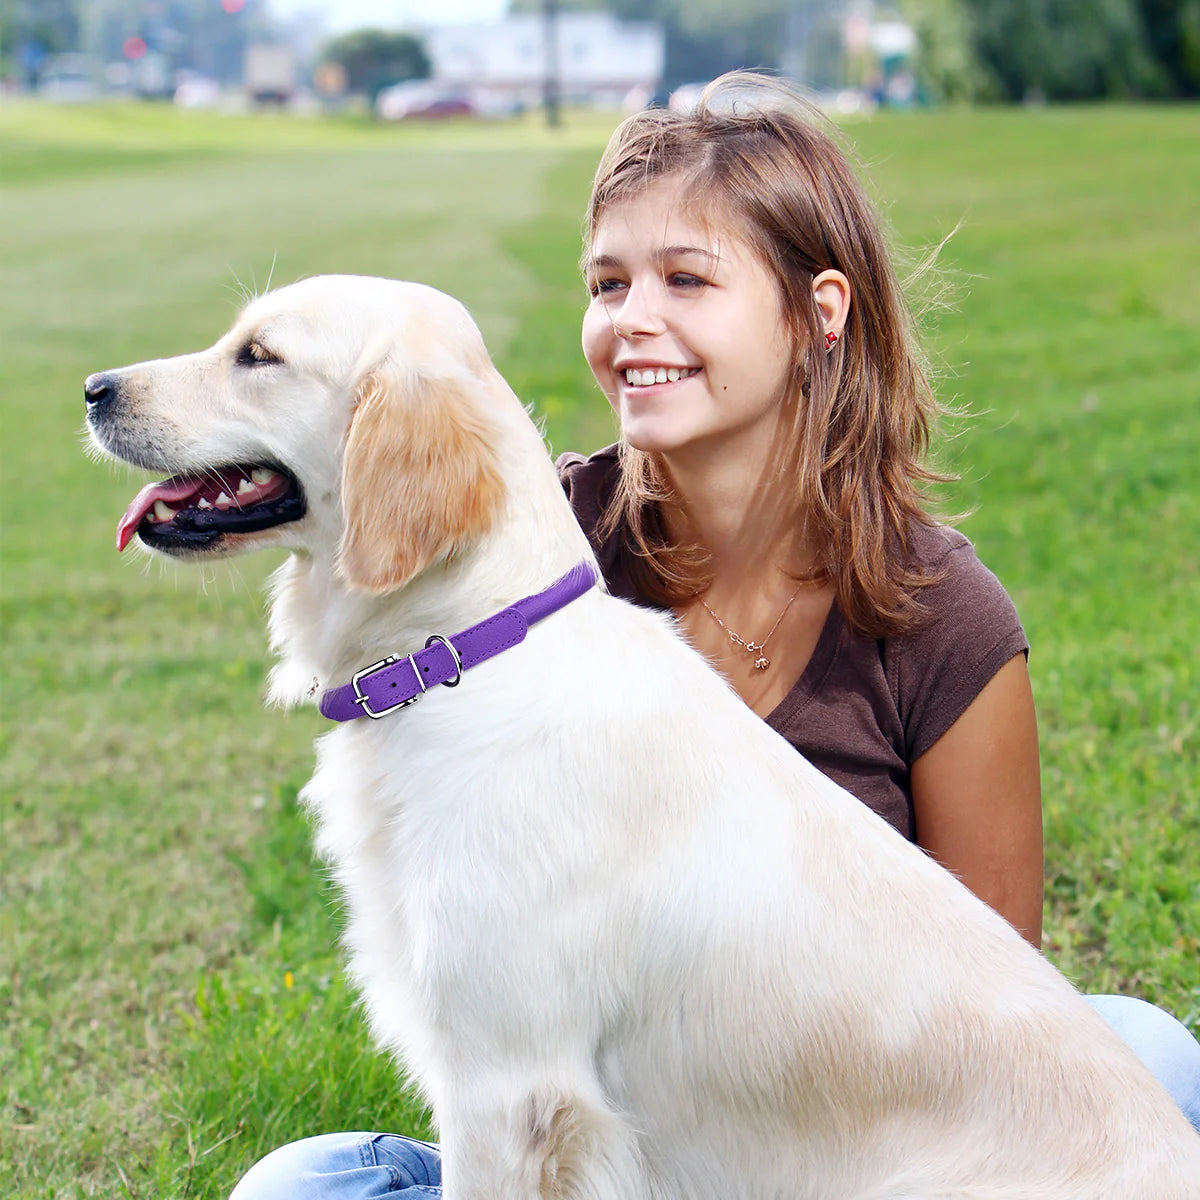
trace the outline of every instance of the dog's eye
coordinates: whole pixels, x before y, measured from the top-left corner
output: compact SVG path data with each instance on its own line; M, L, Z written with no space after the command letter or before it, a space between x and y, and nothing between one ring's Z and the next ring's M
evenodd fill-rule
M283 360L258 342L252 340L244 345L239 351L236 359L238 366L251 367L282 364Z

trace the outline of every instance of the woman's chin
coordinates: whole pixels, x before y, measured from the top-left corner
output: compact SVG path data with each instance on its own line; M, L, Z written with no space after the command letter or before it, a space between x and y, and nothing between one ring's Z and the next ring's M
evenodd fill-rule
M621 414L621 429L623 438L630 446L643 452L664 454L685 447L692 439L691 431L681 428L678 422L662 419L661 415L650 419L644 414L634 414L626 411Z
M668 454L686 445L687 439L680 439L665 435L660 431L649 431L642 429L624 427L622 431L625 440L629 446L645 453Z

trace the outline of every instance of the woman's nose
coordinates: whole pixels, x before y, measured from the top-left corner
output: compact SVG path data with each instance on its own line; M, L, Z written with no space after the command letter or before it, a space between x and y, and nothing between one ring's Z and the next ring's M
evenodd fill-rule
M665 327L661 306L656 290L650 286L633 284L622 293L619 303L610 307L610 317L614 331L619 337L630 339L654 336L662 332Z

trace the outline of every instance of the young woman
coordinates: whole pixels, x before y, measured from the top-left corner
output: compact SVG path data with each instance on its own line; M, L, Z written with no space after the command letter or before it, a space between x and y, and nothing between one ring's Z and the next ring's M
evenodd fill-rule
M1043 874L1037 732L1022 629L1010 599L965 538L929 515L920 487L935 477L923 464L936 408L877 218L856 177L817 114L781 86L750 75L718 79L690 114L653 110L628 118L613 135L594 180L583 266L591 298L583 323L583 350L620 422L621 443L588 458L565 454L558 467L576 515L591 539L610 590L635 602L673 609L685 633L751 708L813 762L951 870L1031 941L1040 946ZM257 1165L234 1191L234 1200L438 1194L441 1180L436 1148L387 1134L334 1134L284 1146ZM1200 1046L1174 1018L1137 1000L1097 996L1092 1002L1150 1066L1200 1129Z

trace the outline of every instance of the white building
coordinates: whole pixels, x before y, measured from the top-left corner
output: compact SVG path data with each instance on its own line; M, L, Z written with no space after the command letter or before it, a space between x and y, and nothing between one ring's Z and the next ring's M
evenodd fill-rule
M538 104L549 69L547 24L541 13L514 14L497 23L427 27L422 35L432 66L432 83L468 93L486 105ZM661 26L647 22L622 22L604 12L561 12L556 17L557 73L562 100L572 103L617 104L635 87L653 93L662 77L665 53L665 36Z

